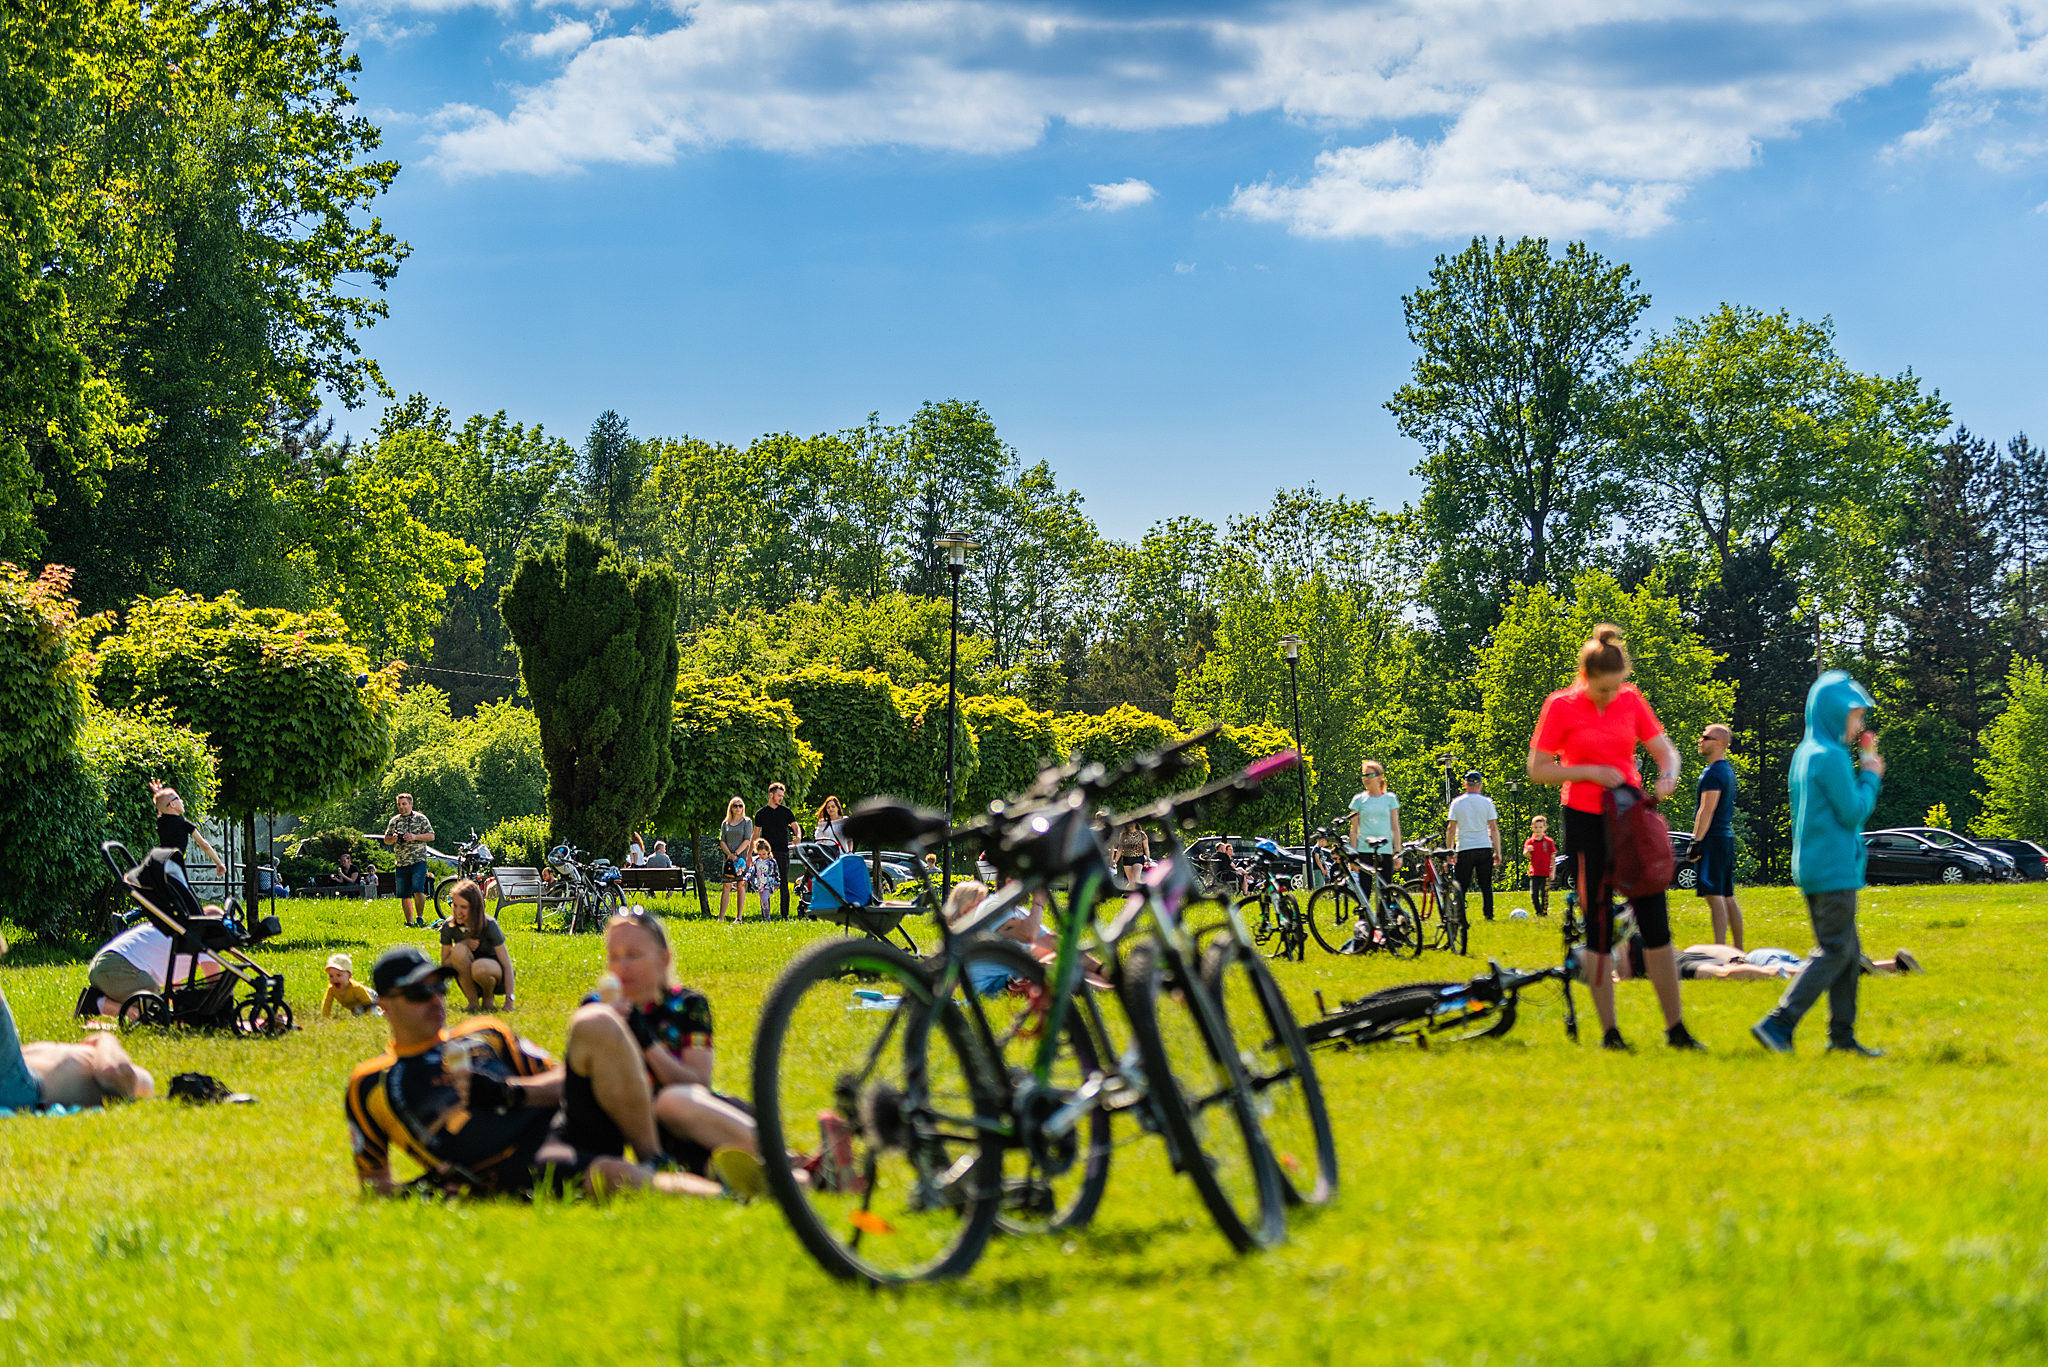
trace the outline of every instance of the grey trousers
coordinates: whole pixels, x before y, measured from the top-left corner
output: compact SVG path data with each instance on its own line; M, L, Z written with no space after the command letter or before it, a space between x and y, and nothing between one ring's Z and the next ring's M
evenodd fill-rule
M1824 991L1829 998L1831 1043L1846 1044L1853 1040L1861 966L1860 942L1856 926L1856 890L1845 890L1806 895L1818 949L1790 983L1780 1001L1767 1018L1777 1021L1788 1037Z

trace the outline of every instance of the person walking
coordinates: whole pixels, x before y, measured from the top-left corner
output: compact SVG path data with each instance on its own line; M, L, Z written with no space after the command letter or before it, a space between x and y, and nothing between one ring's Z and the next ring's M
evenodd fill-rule
M424 814L415 809L413 796L408 793L396 794L396 814L388 819L381 843L394 848L395 882L405 926L426 926L425 908L428 889L427 846L435 837L431 822Z
M1874 734L1863 730L1867 709L1873 705L1869 693L1843 670L1823 673L1810 689L1806 704L1806 734L1792 757L1790 780L1794 880L1805 896L1818 948L1794 978L1776 1007L1752 1028L1752 1034L1767 1051L1790 1054L1796 1025L1824 991L1830 1000L1829 1049L1873 1058L1884 1052L1861 1044L1855 1034L1861 948L1856 922L1857 891L1864 885L1866 854L1860 831L1878 799L1886 767ZM1850 756L1852 743L1860 748L1860 764Z
M737 795L730 798L720 832L719 845L722 855L719 918L724 920L728 897L736 897L739 902L734 924L744 918L746 891L743 880L746 864L755 836L755 825L747 815L744 799Z
M1483 794L1483 776L1475 769L1464 775L1464 791L1449 805L1445 843L1456 849L1455 876L1461 889L1468 895L1475 880L1480 885L1484 920L1494 920L1493 881L1495 867L1502 862L1498 810L1493 800Z
M1735 842L1732 823L1738 787L1735 771L1727 756L1733 738L1730 728L1719 723L1706 727L1698 742L1698 752L1708 763L1697 784L1697 805L1690 850L1696 861L1697 894L1708 902L1714 942L1744 949L1744 922L1734 889Z
M1547 896L1557 854L1556 842L1549 836L1547 816L1537 815L1531 819L1531 836L1524 842L1523 851L1528 871L1528 887L1535 915L1547 918Z
M1660 800L1675 790L1680 770L1680 755L1640 691L1626 681L1633 667L1619 628L1601 623L1580 649L1577 680L1546 698L1529 745L1526 773L1532 782L1563 787L1564 848L1587 927L1587 982L1603 1028L1603 1048L1622 1050L1629 1048L1616 1023L1611 965L1615 946L1613 883L1604 806L1607 789L1638 782L1637 747L1648 749L1659 765L1654 790ZM1682 1049L1703 1049L1685 1026L1665 892L1635 896L1632 903L1645 948L1645 964L1665 1019L1667 1045Z
M780 888L780 913L782 919L790 919L789 865L792 842L802 840L802 829L794 812L785 803L786 788L780 781L769 786L767 804L755 813L754 820L758 837L768 841L776 862L776 873Z
M1383 763L1369 758L1361 763L1362 789L1349 802L1348 832L1350 848L1391 884L1398 885L1397 862L1402 843L1399 798L1389 790Z

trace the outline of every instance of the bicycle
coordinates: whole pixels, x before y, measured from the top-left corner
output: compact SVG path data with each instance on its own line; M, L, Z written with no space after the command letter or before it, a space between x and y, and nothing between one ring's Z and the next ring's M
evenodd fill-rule
M1021 1234L1079 1227L1091 1217L1108 1182L1112 1118L1123 1113L1165 1140L1174 1167L1189 1176L1221 1232L1242 1252L1283 1238L1290 1199L1323 1200L1335 1189L1335 1148L1305 1043L1287 1065L1248 1072L1244 1060L1271 1052L1267 1030L1252 1051L1241 1048L1214 993L1219 986L1242 1008L1243 985L1271 980L1234 917L1198 943L1181 918L1195 875L1178 849L1129 895L1118 893L1091 804L1126 780L1178 773L1200 735L1106 775L1098 765L1047 771L1029 791L955 832L938 815L875 799L848 817L848 834L862 844L930 848L968 841L1014 881L993 894L958 927L940 922L940 951L924 962L874 940L822 941L796 956L764 1001L753 1054L754 1105L770 1188L805 1248L834 1276L882 1285L961 1275L974 1265L997 1229ZM1317 1171L1304 1190L1285 1176L1260 1127L1261 1111L1291 1112L1312 1104L1311 1130L1328 1141L1308 1151ZM1291 754L1124 818L1177 825L1205 804L1235 803L1292 761ZM1011 940L982 932L1042 908L1052 916L1057 947L1048 967ZM1115 1048L1099 995L1088 988L1084 938L1127 1021L1128 1044ZM792 1161L793 1128L816 1119L821 1145L814 1159ZM920 866L919 906L936 912L937 894ZM1056 878L1068 884L1064 907L1050 895Z
M558 875L555 895L536 903L535 931L557 929L571 933L600 929L609 915L621 905L622 899L614 900L617 891L615 882L608 886L600 882L598 865L609 867L608 861L600 860L594 864L583 862L586 852L563 843L548 854L548 864Z
M1263 946L1278 936L1278 947L1270 957L1302 962L1310 932L1298 899L1291 887L1291 875L1299 869L1289 858L1265 847L1263 842L1245 862L1245 885L1252 889L1234 903L1241 914L1254 907L1257 911L1257 925L1250 930L1255 943Z
M1407 890L1384 876L1373 858L1356 862L1343 845L1337 828L1331 825L1316 833L1332 840L1325 857L1326 883L1310 895L1306 918L1308 930L1323 949L1334 954L1386 951L1396 957L1419 958L1423 947L1422 915ZM1375 855L1390 842L1384 837L1372 837L1366 843Z
M1447 848L1425 848L1418 842L1410 842L1405 848L1422 860L1420 916L1426 921L1434 911L1437 924L1435 935L1426 947L1453 951L1461 956L1468 953L1469 922L1465 912L1464 888L1456 881L1450 860L1455 858L1455 851Z
M437 880L432 891L437 925L448 920L451 914L452 890L457 883L466 879L481 884L491 874L493 854L479 837L475 829L471 827L469 840L459 845L452 857L430 847L428 855L456 865L456 872Z

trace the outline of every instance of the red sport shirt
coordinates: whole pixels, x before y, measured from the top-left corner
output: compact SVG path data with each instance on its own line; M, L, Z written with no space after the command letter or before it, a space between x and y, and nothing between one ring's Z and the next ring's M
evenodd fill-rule
M1566 767L1601 765L1613 767L1625 775L1639 774L1635 756L1638 744L1663 734L1663 729L1647 701L1633 684L1624 684L1614 700L1603 710L1595 707L1580 683L1549 695L1544 704L1529 746L1537 752L1555 754ZM1597 784L1574 780L1564 785L1563 806L1595 814L1602 810L1603 788Z

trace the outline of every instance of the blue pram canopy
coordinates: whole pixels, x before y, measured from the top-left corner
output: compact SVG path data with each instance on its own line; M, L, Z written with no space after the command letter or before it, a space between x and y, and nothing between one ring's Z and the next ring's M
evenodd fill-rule
M815 876L811 900L813 913L836 910L843 907L865 907L873 904L873 886L868 866L857 855L842 855Z

